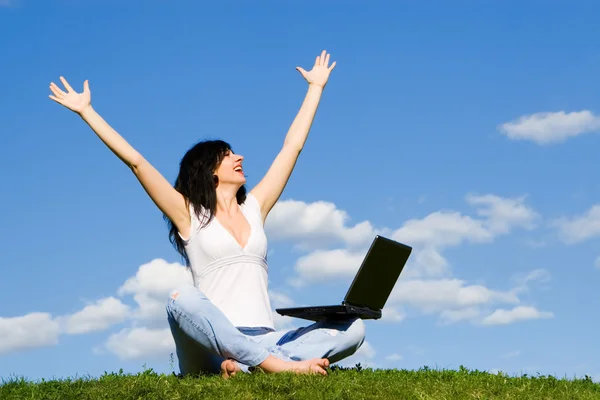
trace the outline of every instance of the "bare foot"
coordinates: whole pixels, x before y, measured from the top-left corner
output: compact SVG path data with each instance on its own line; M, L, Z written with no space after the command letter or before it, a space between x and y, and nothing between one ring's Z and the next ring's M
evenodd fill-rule
M234 360L227 359L222 362L221 367L221 374L223 378L227 379L236 375L237 372L241 371L241 370L238 365Z
M327 375L326 369L329 365L329 360L325 358L322 359L316 358L314 359L294 362L290 362L290 369L288 370L297 374L316 374Z
M298 374L316 374L327 375L326 368L329 367L329 360L325 358L317 358L301 361L285 361L277 358L270 354L258 367L265 372L269 373L292 372Z

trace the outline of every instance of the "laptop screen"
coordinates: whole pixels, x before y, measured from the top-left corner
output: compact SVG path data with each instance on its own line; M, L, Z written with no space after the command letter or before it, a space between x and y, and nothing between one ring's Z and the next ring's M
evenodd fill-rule
M392 290L412 251L411 247L384 237L377 236L372 243L344 299L345 302L356 306L360 306L378 310L383 308Z

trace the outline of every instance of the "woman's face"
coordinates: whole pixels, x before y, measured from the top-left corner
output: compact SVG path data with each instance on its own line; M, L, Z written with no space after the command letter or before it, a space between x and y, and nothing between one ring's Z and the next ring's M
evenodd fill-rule
M221 163L215 172L215 174L218 178L219 184L230 184L242 186L246 183L246 178L243 172L242 164L243 156L236 154L229 150L224 157Z

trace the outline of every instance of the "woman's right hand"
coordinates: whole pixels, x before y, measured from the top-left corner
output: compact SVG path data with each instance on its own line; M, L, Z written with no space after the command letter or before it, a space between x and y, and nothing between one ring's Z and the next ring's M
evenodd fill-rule
M61 76L60 79L67 91L66 93L58 87L54 82L51 82L50 89L53 94L48 97L53 100L74 112L80 114L91 105L91 94L89 88L89 84L88 80L84 80L84 88L82 93L78 93L74 91L65 78Z

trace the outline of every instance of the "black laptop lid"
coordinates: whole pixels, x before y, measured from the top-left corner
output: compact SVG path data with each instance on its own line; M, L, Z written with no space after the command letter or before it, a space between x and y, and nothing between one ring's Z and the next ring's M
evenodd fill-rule
M411 247L381 236L376 236L369 249L344 299L345 303L369 308L379 310L383 308L392 290L412 251Z

